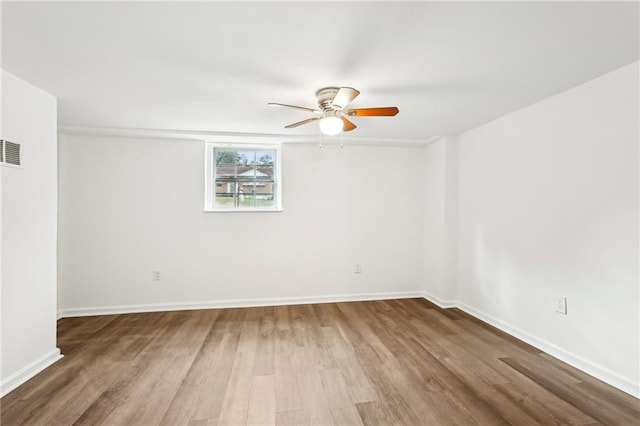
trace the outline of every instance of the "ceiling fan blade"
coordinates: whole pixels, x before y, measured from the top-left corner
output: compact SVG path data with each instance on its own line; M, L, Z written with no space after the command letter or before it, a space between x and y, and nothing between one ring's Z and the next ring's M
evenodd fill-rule
M318 113L322 111L318 111L320 110L305 107L292 105L279 103L268 103L268 105L273 106L281 106L299 109Z
M395 116L400 110L396 107L377 107L375 108L368 108L350 109L345 112L346 115L351 116Z
M349 87L340 87L332 102L332 105L335 109L340 110L344 109L347 105L355 99L360 93L359 91L353 88Z
M314 117L298 122L285 126L285 128L294 128L320 119L322 117Z
M354 130L357 126L346 118L345 117L341 117L341 119L343 122L343 131L345 131L345 132Z

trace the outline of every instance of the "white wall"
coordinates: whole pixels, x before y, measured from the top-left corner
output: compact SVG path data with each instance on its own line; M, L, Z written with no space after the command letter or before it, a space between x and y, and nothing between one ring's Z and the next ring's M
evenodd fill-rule
M1 197L1 250L2 260L1 317L2 341L1 368L2 394L6 393L59 358L59 351L56 347L56 267L57 189L56 98L2 70L2 138L21 144L23 168L0 167Z
M424 263L425 289L428 296L442 304L447 300L449 295L445 280L445 253L444 249L446 240L445 222L446 186L446 139L439 139L424 147L424 184L425 188L424 221Z
M639 312L638 237L639 151L638 62L604 76L513 113L461 135L459 148L458 299L462 306L592 373L639 396ZM554 298L557 294L568 297L568 316L554 313Z
M112 138L62 134L60 144L59 277L60 309L64 315L114 311L132 311L172 307L241 305L305 300L397 296L422 294L423 218L422 149L363 146L325 146L323 150L314 145L282 145L283 212L255 213L203 213L203 142L180 140ZM153 269L161 270L162 281L153 281ZM362 263L362 274L352 273L355 262Z
M458 137L454 135L448 135L428 144L424 149L424 179L425 183L424 254L425 291L428 298L442 306L451 306L456 294L457 280L456 266L457 260L457 162Z

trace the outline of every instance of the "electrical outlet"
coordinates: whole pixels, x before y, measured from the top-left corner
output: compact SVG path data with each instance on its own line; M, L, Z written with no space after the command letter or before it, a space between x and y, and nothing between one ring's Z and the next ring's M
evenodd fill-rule
M555 311L558 313L562 314L567 315L567 298L564 296L556 296L555 301Z
M153 273L153 277L155 281L157 281L161 280L161 272L158 270L154 270Z
M358 263L357 262L354 266L354 270L353 272L357 274L361 273L362 272L361 269L361 265Z

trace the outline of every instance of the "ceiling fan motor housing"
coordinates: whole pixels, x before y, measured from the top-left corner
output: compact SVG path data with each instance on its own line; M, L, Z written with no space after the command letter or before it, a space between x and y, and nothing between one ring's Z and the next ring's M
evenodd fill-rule
M324 112L336 110L336 109L332 104L333 101L340 88L338 87L327 87L319 89L316 93L317 100L319 108Z

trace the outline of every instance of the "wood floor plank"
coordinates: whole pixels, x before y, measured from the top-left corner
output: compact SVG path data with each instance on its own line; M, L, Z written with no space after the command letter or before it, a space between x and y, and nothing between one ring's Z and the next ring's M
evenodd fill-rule
M274 377L271 375L259 375L252 378L251 390L250 395L247 419L247 425L256 426L262 426L275 425L276 421L276 408L275 385Z
M400 421L405 424L417 424L421 422L429 422L433 415L428 406L417 399L417 394L411 387L412 377L403 371L392 353L382 340L385 336L377 336L370 326L375 326L369 321L364 321L368 314L366 307L368 303L364 302L357 306L344 306L348 304L338 304L349 322L356 325L365 339L355 350L358 361L362 366L364 373L373 378L372 383L378 394L389 402L387 406Z
M333 423L329 408L329 405L323 390L322 381L320 373L320 366L311 348L303 347L295 347L292 352L292 359L300 391L300 397L304 411L310 420L312 424L323 424L332 425Z
M557 396L603 424L637 424L640 420L640 413L636 410L628 410L623 405L617 404L614 406L603 406L603 401L597 395L582 391L580 387L576 386L572 386L563 382L554 380L553 376L548 376L542 371L525 363L520 360L509 358L503 358L502 361L511 367L539 384Z
M274 340L274 317L271 315L263 315L258 320L258 332L256 342L257 345L253 375L274 375L275 364L274 359L275 355Z
M537 423L541 424L558 425L591 425L599 423L596 420L581 412L563 401L554 400L541 402L541 399L519 389L511 383L493 385L496 389L516 404L520 410L524 411L529 418L535 419Z
M234 362L227 389L224 398L218 424L232 426L242 424L246 424L249 407L250 394L252 387L253 374L252 374L255 356L255 352L245 351L238 353Z
M621 405L634 412L640 410L640 400L628 394L618 390L613 389L608 385L600 380L572 367L567 364L548 354L540 352L539 357L544 359L543 366L550 364L556 368L561 370L566 374L578 381L581 387L589 388L589 392L598 394L602 400L615 405Z
M529 416L529 411L521 409L514 400L497 391L494 387L474 371L472 367L461 361L450 358L443 360L448 369L454 373L460 380L472 390L472 392L488 405L494 407L501 417L505 419L511 424L524 425L530 425L538 423L535 418ZM542 424L553 424L547 418Z
M80 318L74 318L75 322L68 322L63 319L59 321L57 342L59 347L63 353L69 354L76 346L80 345L88 340L94 335L99 332L120 316L117 315L107 315L103 316L88 317L88 319Z
M329 407L340 407L346 405L351 405L353 404L350 397L345 379L344 378L341 371L337 369L321 369L320 373L322 384Z
M191 419L194 420L218 418L220 414L237 352L237 347L239 339L239 334L226 334L220 342L219 346L215 349L213 354L208 363L199 365L204 370L199 370L199 375L207 378L200 383L198 391L198 399L193 412Z
M365 426L383 426L385 425L392 426L398 425L399 426L404 425L396 415L395 417L388 403L379 401L372 401L368 402L357 403L356 406L362 421Z
M474 422L481 425L486 424L496 425L509 423L500 415L499 410L495 407L490 405L477 394L453 372L446 367L441 360L437 358L419 342L414 339L410 339L407 343L412 345L412 351L418 354L422 350L422 356L428 369L436 374L436 379L443 387L443 393L452 403L459 410L467 414L474 419Z
M363 425L362 419L360 416L356 406L353 404L346 404L348 405L331 406L330 411L334 424L338 426L359 426Z
M292 412L302 410L302 403L300 395L300 390L298 380L292 360L290 355L278 354L275 361L275 378L276 406L277 412Z
M581 425L640 425L640 401L456 309L442 309L422 298L380 301L131 314L62 319L58 323L58 338L65 357L1 399L0 422L3 426L76 425L240 425L244 424L311 425Z
M337 367L343 374L351 401L355 402L364 402L376 400L378 396L366 374L363 372L361 364L358 361L352 346L344 339L336 327L323 327L323 332L325 335L325 339L329 344Z
M252 309L247 309L243 325L240 334L240 338L237 349L239 353L252 352L255 354L258 341L257 339L259 326L258 317L259 313L258 310Z
M308 417L303 410L297 410L295 411L285 411L276 413L276 426L310 426L312 425L311 421Z
M168 406L162 421L163 425L186 424L191 420L202 401L206 396L205 391L207 382L211 381L211 375L215 370L216 362L221 356L221 351L224 347L223 342L226 335L228 343L230 337L236 337L226 333L230 323L230 319L235 311L230 309L221 311L213 311L210 318L211 326L189 370L181 382L173 399ZM208 419L204 416L195 420Z

